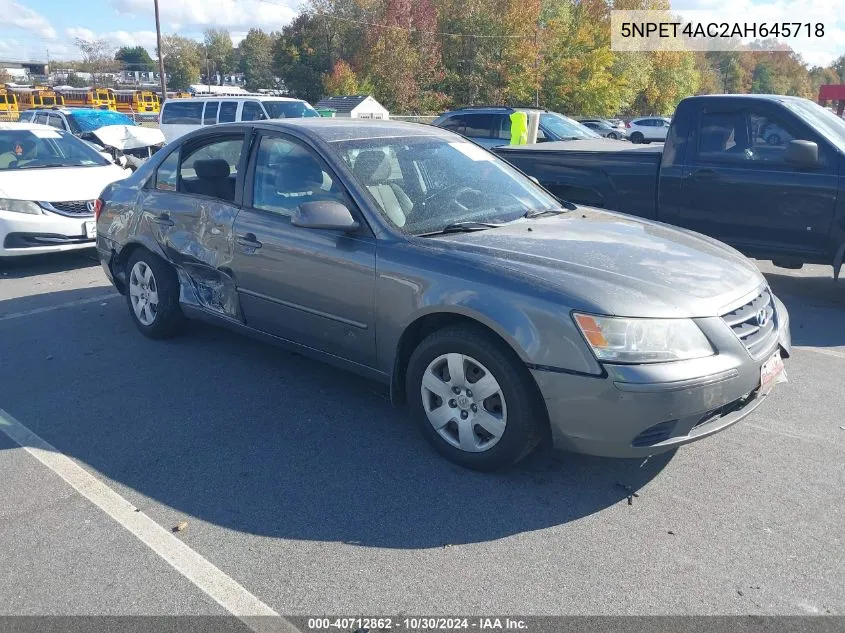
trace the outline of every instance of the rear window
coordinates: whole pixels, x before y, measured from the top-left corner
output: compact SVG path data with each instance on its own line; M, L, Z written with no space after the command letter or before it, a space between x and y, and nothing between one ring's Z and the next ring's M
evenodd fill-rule
M184 100L176 100L165 103L161 118L161 124L168 124L199 125L202 123L203 108L204 102L200 101Z

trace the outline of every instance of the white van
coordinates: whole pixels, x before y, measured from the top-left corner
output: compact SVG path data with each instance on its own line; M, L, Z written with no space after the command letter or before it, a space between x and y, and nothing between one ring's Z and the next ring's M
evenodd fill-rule
M221 96L197 97L166 100L161 109L159 120L160 128L168 143L187 133L204 126L227 122L254 121L268 119L319 117L319 113L309 103L297 99L259 95L241 96Z

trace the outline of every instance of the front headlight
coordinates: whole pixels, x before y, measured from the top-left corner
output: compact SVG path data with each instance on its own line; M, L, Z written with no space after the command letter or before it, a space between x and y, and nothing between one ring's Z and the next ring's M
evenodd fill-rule
M29 214L39 215L43 213L41 209L36 203L30 201L10 199L4 199L0 198L0 210Z
M650 319L610 317L575 313L573 318L599 361L621 363L652 363L699 358L714 355L714 349L697 325L691 319Z

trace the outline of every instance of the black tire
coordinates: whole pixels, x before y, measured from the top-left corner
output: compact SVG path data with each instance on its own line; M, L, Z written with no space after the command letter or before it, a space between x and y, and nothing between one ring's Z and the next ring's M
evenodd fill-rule
M643 134L639 132L635 132L631 135L630 139L632 143L638 144L643 143L645 139Z
M178 333L185 320L179 302L179 287L176 273L166 262L156 255L145 249L139 247L130 257L126 267L126 299L130 314L134 323L141 333L152 339L163 339L171 337ZM135 311L130 287L131 283L131 276L133 269L139 262L145 264L152 272L156 291L158 295L158 302L154 317L150 324L142 323Z
M607 134L607 138L615 140L619 139L617 133L613 132L611 132Z
M507 469L529 454L543 438L542 430L548 427L546 411L538 389L526 367L514 352L499 340L479 328L460 326L452 326L432 333L417 346L410 358L405 383L407 401L424 437L439 453L452 462L469 469L487 472ZM461 353L484 365L498 382L506 404L507 416L505 430L496 444L482 452L465 451L447 442L429 421L424 408L421 390L423 377L431 363L440 356L449 353Z

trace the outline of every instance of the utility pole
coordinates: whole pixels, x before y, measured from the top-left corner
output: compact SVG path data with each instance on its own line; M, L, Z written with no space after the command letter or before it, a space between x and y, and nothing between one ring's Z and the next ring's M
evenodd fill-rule
M166 84L164 64L164 55L162 49L161 30L160 26L159 7L158 0L154 0L155 16L157 43L158 62L160 75L161 97L161 103L163 104L166 99Z

